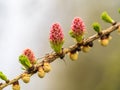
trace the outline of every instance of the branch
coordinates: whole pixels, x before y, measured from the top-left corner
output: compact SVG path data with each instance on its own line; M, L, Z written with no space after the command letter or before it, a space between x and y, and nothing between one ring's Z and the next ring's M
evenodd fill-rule
M7 81L9 82L1 83L0 88L0 90L1 90L9 85L11 85L20 80L21 79L23 74L26 73L27 73L31 76L35 74L36 72L37 74L38 68L38 67L42 66L44 62L48 62L51 63L58 59L58 58L62 58L60 59L64 58L64 56L70 52L74 52L74 51L82 46L83 46L91 42L93 42L93 41L98 39L105 35L107 35L118 29L120 27L120 23L115 23L115 24L104 30L102 30L100 36L99 34L95 34L91 36L86 39L82 40L82 42L81 43L77 43L73 45L68 48L63 48L61 54L58 54L54 52L47 54L42 58L40 59L38 59L38 61L32 68L32 69L27 70L18 76L17 75L14 79ZM39 61L42 60L41 62Z

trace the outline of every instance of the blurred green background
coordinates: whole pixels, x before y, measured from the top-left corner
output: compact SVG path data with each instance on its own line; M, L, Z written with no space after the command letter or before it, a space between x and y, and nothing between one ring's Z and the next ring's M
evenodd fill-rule
M41 57L53 50L50 47L48 38L49 34L50 26L55 22L60 22L63 28L65 36L65 42L64 47L67 47L71 45L76 44L75 43L68 33L70 29L71 23L74 17L78 16L82 18L86 26L87 32L85 37L89 37L95 33L91 26L92 22L99 22L104 30L111 25L106 23L100 19L100 15L103 11L107 11L112 18L116 21L120 21L120 15L118 12L118 8L120 8L120 0L0 0L0 10L1 14L0 17L0 24L1 22L0 29L1 27L0 34L0 58L1 56L0 70L4 71L8 76L11 79L17 75L21 73L20 65L17 60L23 49L27 48L31 48L35 53L37 57ZM64 61L59 59L52 63L51 62L52 70L50 73L46 74L45 78L39 79L36 74L31 78L31 82L26 85L20 80L21 90L120 90L120 44L119 39L120 37L117 32L114 32L110 35L113 37L110 43L107 47L103 47L99 44L97 40L94 42L94 46L89 53L85 53L81 52L79 54L79 61L71 61L66 54L65 60L67 64L64 63ZM3 90L11 90L10 86Z

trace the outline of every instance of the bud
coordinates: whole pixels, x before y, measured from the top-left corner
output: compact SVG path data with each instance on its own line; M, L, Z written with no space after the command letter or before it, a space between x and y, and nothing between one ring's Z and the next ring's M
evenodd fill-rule
M107 46L109 43L109 39L107 38L105 39L99 40L99 42L100 42L102 46Z
M72 38L76 39L77 42L81 42L81 41L83 38L83 36L85 32L85 27L84 23L81 18L77 17L75 17L72 22L71 29L69 33Z
M25 49L23 53L26 57L27 56L31 64L35 64L36 63L36 59L33 52L29 49Z
M0 71L0 79L5 80L3 81L8 81L7 76Z
M102 20L103 20L108 23L111 23L112 24L116 22L109 16L107 12L103 12L101 15Z
M23 74L21 79L22 79L24 83L29 83L30 81L30 75L26 73Z
M20 55L19 58L19 62L27 69L31 67L32 67L32 65L29 60L27 56L23 55Z
M50 70L51 72L51 67L49 63L48 62L44 62L43 66L43 70L48 73Z
M41 79L42 78L45 76L45 70L44 72L43 67L39 67L38 70L38 75Z
M20 86L18 81L12 84L12 90L20 90Z
M86 53L90 51L91 47L90 49L90 46L83 46L82 49L82 51Z
M68 54L71 60L74 61L78 60L78 51L77 51L73 53L69 52L71 53Z
M94 30L98 33L101 31L100 24L96 22L97 23L93 23L92 26Z
M56 53L60 53L61 52L64 41L64 37L62 29L59 23L54 23L51 28L50 33L50 37L49 38L51 47Z

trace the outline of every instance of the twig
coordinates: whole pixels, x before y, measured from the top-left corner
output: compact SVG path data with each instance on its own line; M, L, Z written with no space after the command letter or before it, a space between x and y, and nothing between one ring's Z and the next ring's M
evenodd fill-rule
M120 25L120 23L117 23L113 25L106 29L101 31L101 35L97 34L95 34L91 36L86 39L85 39L80 43L74 44L76 45L71 46L68 48L63 48L61 55L54 52L52 53L50 53L46 55L42 58L40 59L42 60L41 63L38 59L39 63L38 61L37 64L33 66L35 68L30 70L32 71L28 72L27 70L18 76L17 76L13 79L8 82L2 83L0 86L0 90L1 90L9 85L11 85L17 81L21 79L22 75L22 74L26 73L26 72L30 74L30 76L35 75L33 74L37 73L38 69L38 67L42 66L44 62L45 61L50 63L54 62L57 58L62 58L67 54L70 52L74 51L75 50L79 47L83 45L87 45L86 44L100 38L102 36L107 35L116 30L117 30Z

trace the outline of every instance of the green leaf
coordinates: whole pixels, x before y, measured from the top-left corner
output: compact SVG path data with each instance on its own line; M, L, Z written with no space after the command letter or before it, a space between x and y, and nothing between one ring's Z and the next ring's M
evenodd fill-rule
M103 12L101 15L102 20L106 21L105 22L113 24L114 22L114 20L109 16L107 12Z
M63 41L59 43L55 43L50 41L51 48L57 53L60 53L61 52L64 41Z
M93 29L98 33L101 31L100 24L96 22L92 24Z
M75 38L75 36L72 30L70 30L69 33L72 38Z
M27 56L23 55L20 55L19 57L19 61L26 69L31 67L32 66Z
M83 37L83 35L79 35L77 36L76 37L76 41L80 43L82 41Z
M0 70L0 78L5 81L7 81L8 80L6 76L7 75L4 75Z
M83 35L79 35L73 34L75 33L71 30L70 29L69 33L72 38L76 39L77 42L81 42L83 38Z

